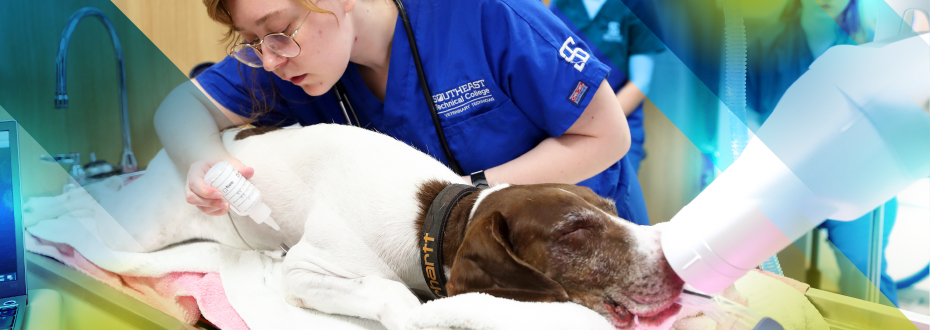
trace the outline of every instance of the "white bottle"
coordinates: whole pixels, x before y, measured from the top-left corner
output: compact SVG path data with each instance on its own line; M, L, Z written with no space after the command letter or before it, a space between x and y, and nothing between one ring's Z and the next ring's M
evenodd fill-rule
M270 216L271 209L261 201L261 193L230 164L224 160L214 165L206 174L204 178L205 182L220 191L232 210L241 216L249 216L258 224L265 223L277 230L281 229Z

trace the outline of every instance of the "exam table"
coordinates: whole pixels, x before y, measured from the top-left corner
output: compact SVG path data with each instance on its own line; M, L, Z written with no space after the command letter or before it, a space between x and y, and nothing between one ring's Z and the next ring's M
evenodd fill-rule
M45 324L59 324L61 330L96 329L202 329L210 330L217 329L203 320L193 326L187 325L163 313L53 259L27 251L27 282L34 300L30 302L30 307L42 308L36 311L28 310L26 318L26 330L49 329ZM903 312L907 318L901 318L902 312L894 308L811 288L806 296L822 315L833 330L909 329L930 330L930 317L908 312ZM48 303L40 300L55 300L59 302Z
M26 252L27 281L31 299L27 312L24 330L74 330L93 329L97 330L122 329L200 329L210 330L217 329L202 319L194 326L188 325L156 309L53 259L30 252Z

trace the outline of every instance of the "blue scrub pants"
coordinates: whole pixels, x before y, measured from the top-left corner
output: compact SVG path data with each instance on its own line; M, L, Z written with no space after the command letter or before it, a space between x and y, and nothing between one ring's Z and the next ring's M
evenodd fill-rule
M640 103L636 110L628 117L627 117L631 135L631 144L629 150L625 156L633 167L634 173L638 174L642 160L644 159L646 154L643 147L645 136L643 126L643 103Z
M630 149L626 155L634 169L634 171L638 174L640 167L641 162L645 156L645 152L643 149L641 144L636 144L634 141L631 145Z
M871 220L872 214L870 213L860 218L852 221L842 221L828 220L817 227L828 231L828 239L838 248L837 254L841 253L853 263L862 274L867 274L867 267L868 263ZM893 198L884 205L883 249L881 260L881 279L880 290L889 300L897 306L897 293L894 280L887 273L887 261L885 257L884 249L887 248L889 235L894 225L898 206L897 198ZM839 286L844 287L844 283L850 276L844 276Z

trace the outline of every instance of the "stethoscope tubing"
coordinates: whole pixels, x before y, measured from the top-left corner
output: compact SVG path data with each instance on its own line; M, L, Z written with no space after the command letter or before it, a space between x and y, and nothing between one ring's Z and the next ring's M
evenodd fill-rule
M349 125L353 125L352 120L349 117L348 112L352 112L352 115L355 119L355 123L354 125L360 127L360 123L353 108L348 100L346 91L344 85L340 82L338 80L334 87L336 97L339 103L345 117ZM347 106L349 108L347 113Z
M394 0L400 14L410 46L411 52L417 72L419 82L425 98L428 107L431 113L432 120L440 143L450 166L453 171L460 175L466 175L453 156L448 144L440 122L440 118L436 106L431 97L432 94L429 88L420 58L418 48L416 44L413 31L408 17L401 0ZM344 87L340 81L334 87L335 93L348 123L352 125L348 112L351 112L355 119L356 127L361 125L349 101Z

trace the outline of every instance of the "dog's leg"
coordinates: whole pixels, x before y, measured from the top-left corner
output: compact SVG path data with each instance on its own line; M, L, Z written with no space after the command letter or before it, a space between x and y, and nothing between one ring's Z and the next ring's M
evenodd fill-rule
M369 276L350 278L320 273L322 268L302 256L306 253L304 242L300 242L289 250L284 262L283 287L287 302L298 307L314 309L326 313L347 315L377 320L390 330L402 330L412 310L421 305L419 299L402 283L376 276Z

